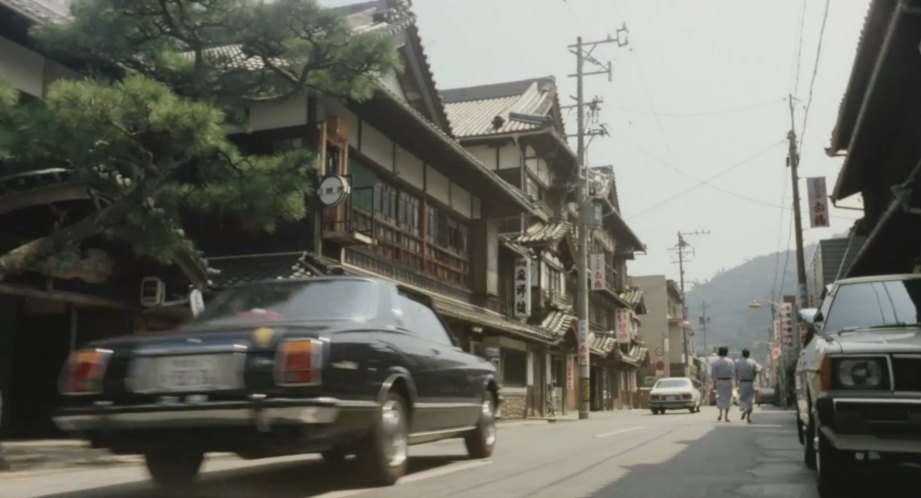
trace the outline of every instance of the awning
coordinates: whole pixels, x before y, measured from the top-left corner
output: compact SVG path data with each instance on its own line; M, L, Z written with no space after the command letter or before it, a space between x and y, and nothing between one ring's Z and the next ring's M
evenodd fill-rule
M461 302L431 294L433 301L438 312L445 316L469 322L480 326L515 335L528 339L540 341L548 344L556 342L556 337L547 330L507 319L503 315L479 306Z
M570 310L555 310L550 312L549 312L542 322L541 327L556 337L562 337L570 328L577 318Z
M563 222L545 223L539 222L530 226L525 233L518 237L517 242L522 245L545 245L557 243L569 234L571 230L572 224L567 222Z

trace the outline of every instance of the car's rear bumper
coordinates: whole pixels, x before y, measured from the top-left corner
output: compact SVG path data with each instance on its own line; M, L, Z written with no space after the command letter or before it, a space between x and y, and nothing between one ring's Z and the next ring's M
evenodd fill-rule
M697 406L697 402L693 400L664 401L655 401L649 400L649 408L666 409L674 409L693 408Z
M857 434L843 434L835 433L834 430L826 426L821 429L823 433L836 449L844 451L853 451L887 453L899 453L916 454L921 455L921 440L917 439L895 439L883 438L875 435Z
M60 429L75 432L113 431L151 429L233 427L252 427L258 430L269 431L272 427L320 424L332 424L343 418L351 418L356 415L370 414L378 407L377 403L366 401L347 401L331 398L310 398L306 399L272 399L202 403L196 404L160 404L123 406L100 404L84 407L63 408L53 419Z

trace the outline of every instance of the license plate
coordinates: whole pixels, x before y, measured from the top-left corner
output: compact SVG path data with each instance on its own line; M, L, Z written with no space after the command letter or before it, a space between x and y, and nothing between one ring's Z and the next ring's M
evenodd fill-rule
M162 391L187 391L210 390L219 388L223 378L221 364L216 355L191 355L187 356L165 357L157 358L156 371L157 384Z
M668 396L668 400L673 401L675 401L679 398L676 396Z

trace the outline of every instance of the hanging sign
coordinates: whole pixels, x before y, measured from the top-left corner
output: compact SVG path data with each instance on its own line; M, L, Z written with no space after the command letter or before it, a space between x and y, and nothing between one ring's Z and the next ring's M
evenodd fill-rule
M600 290L604 289L606 284L605 277L605 260L603 252L590 255L590 265L591 271L590 275L591 287L592 290Z
M616 332L616 341L620 344L629 344L631 341L631 337L630 324L631 326L630 310L626 309L617 309Z
M342 203L348 196L350 192L350 187L348 181L345 177L337 176L328 176L322 180L317 192L320 202L327 207L334 207Z
M589 328L587 320L580 320L578 326L579 352L579 360L580 364L589 363Z
M531 263L530 259L526 258L518 258L515 264L514 287L514 301L515 305L514 314L515 317L523 320L529 317L531 313L531 273L530 269Z
M817 227L829 227L828 210L828 200L825 179L824 177L807 178L807 186L809 207L810 219L810 226L814 228Z

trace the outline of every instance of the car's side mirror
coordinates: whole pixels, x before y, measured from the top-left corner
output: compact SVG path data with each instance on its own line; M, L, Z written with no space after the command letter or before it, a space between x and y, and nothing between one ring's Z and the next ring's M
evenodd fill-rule
M817 308L808 308L802 309L799 313L801 320L809 324L815 323L817 318L820 318L821 314Z

